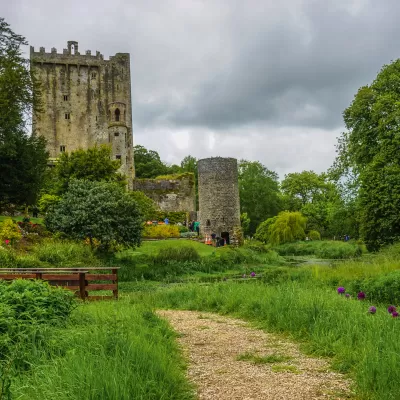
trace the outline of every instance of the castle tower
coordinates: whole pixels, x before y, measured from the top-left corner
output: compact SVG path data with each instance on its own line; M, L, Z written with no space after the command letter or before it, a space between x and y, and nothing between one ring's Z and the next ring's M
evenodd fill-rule
M214 233L218 236L225 238L228 244L238 243L242 240L240 220L240 205L238 183L238 171L237 160L233 158L228 158L216 157L204 159L198 161L198 181L199 203L199 211L200 233L203 235L209 235Z
M40 97L42 102L42 111L37 113L33 117L33 134L44 136L47 140L47 148L51 158L57 159L62 152L69 152L79 149L87 149L96 145L105 144L111 145L113 158L121 160L121 172L127 176L130 189L134 175L132 125L130 63L130 55L126 53L118 53L107 60L97 51L94 56L89 49L83 55L79 52L78 41L68 41L67 46L60 55L54 47L48 54L42 46L37 53L31 45L30 52L31 68L41 85Z

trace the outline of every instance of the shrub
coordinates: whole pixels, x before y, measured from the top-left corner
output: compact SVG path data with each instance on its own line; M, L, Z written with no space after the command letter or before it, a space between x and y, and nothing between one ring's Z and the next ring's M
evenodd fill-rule
M88 237L97 239L104 250L108 250L116 245L131 246L140 245L143 220L135 201L121 186L116 183L98 182L85 180L69 182L68 190L57 204L46 216L45 221L46 227L52 232L62 232L72 239L83 240Z
M165 263L171 261L196 261L200 259L200 256L196 250L196 249L190 246L184 246L178 247L161 248L158 254L154 258L154 263Z
M142 234L144 238L155 238L159 239L172 238L179 238L180 234L178 226L174 225L168 225L149 225L145 226L145 227Z
M7 240L8 240L12 243L21 239L22 237L18 224L14 222L11 218L6 218L0 226L0 241L3 242Z
M193 238L198 236L197 233L198 232L193 232L187 231L189 232L181 232L180 235L181 238Z
M59 196L50 194L45 194L40 197L40 198L38 202L40 212L44 214L48 212L50 208L56 205L61 199Z
M312 240L321 240L321 236L319 232L315 230L311 230L308 234L308 237Z

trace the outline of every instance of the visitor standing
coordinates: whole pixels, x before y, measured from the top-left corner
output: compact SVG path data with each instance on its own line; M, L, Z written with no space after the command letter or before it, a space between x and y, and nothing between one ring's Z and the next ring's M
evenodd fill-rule
M167 226L169 224L169 220L167 216L164 220L164 222Z
M199 236L199 227L200 223L199 221L195 221L194 224L194 231L197 232L197 236Z

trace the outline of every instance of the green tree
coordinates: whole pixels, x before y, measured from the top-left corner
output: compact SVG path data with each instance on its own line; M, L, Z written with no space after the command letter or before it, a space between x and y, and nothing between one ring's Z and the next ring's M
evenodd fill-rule
M275 216L264 221L258 226L255 234L255 238L260 241L266 243L268 243L270 238L270 231L271 227L275 222L279 216Z
M282 209L278 181L278 177L276 173L271 171L259 162L253 162L242 160L239 163L239 189L241 208L241 213L246 213L250 219L249 233L253 234L260 223L268 218L275 216Z
M279 213L277 217L273 223L269 227L269 242L274 245L277 245L288 242L291 242L295 240L300 240L305 238L305 233L307 218L303 216L300 212L293 212L286 211Z
M79 149L70 153L62 153L55 168L55 187L53 187L53 191L58 194L64 193L68 188L70 181L77 179L79 180L84 179L92 181L99 181L118 182L122 185L126 184L124 176L117 172L120 167L120 161L111 159L111 148L105 144L100 146L96 146L87 150Z
M250 226L250 219L247 214L248 213L243 213L240 215L240 219L242 230L243 230L243 234L247 236L248 235L250 234L249 230Z
M67 192L63 195L62 199L53 206L45 218L46 227L53 232L61 232L73 239L82 240L86 238L99 240L103 249L107 250L116 245L121 245L129 247L139 246L141 241L141 232L143 228L143 217L135 200L119 185L115 183L88 181L90 180L75 180L70 182Z
M400 89L400 59L388 65L384 66L370 86L361 87L350 106L344 111L344 120L347 130L340 137L337 148L338 155L333 168L339 178L350 181L357 190L358 202L360 209L360 231L369 250L376 250L385 244L400 240L400 215L398 211L400 206L400 155L399 151L400 139Z
M291 211L300 211L308 219L307 230L316 230L322 233L323 236L328 236L332 234L332 230L330 225L333 221L329 218L331 210L340 206L343 207L343 201L339 190L334 181L331 180L329 175L324 173L318 174L313 171L303 171L299 173L293 173L287 174L282 182L281 187L285 208ZM339 232L343 235L347 232Z
M134 158L136 177L139 178L148 178L150 179L158 177L156 176L166 175L171 172L167 166L162 162L158 153L152 150L148 150L142 146L138 145L134 147Z
M30 205L36 202L43 180L48 158L44 139L27 135L27 125L34 109L39 110L40 106L37 95L39 91L38 83L29 70L29 62L21 56L21 46L27 44L25 38L14 33L4 19L0 17L0 171L0 205L10 203L21 205Z
M139 211L142 215L145 221L151 221L158 218L159 213L157 204L153 200L147 196L143 192L137 191L132 191L127 193L134 199L138 207Z
M196 204L196 210L198 210L198 204L199 206L198 197L198 174L197 159L191 155L187 155L181 162L181 172L190 172L194 174L195 184Z

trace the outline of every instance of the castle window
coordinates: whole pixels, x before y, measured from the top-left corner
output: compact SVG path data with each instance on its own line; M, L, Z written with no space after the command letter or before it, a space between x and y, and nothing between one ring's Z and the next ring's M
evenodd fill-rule
M92 72L91 74L91 78L94 79L96 78L96 72Z
M96 122L98 119L97 115L95 118Z
M70 118L70 113L65 113L65 119L69 120Z
M115 111L115 121L118 121L116 122L120 121L120 110L117 108Z
M117 137L119 136L119 132L114 132L114 136Z
M61 153L65 152L65 147L66 146L62 145L60 147L60 152L63 152Z
M208 228L211 224L209 219L207 219L206 224L206 225Z
M121 160L121 155L116 155L116 159L118 160Z
M64 95L64 101L68 101L68 95Z

